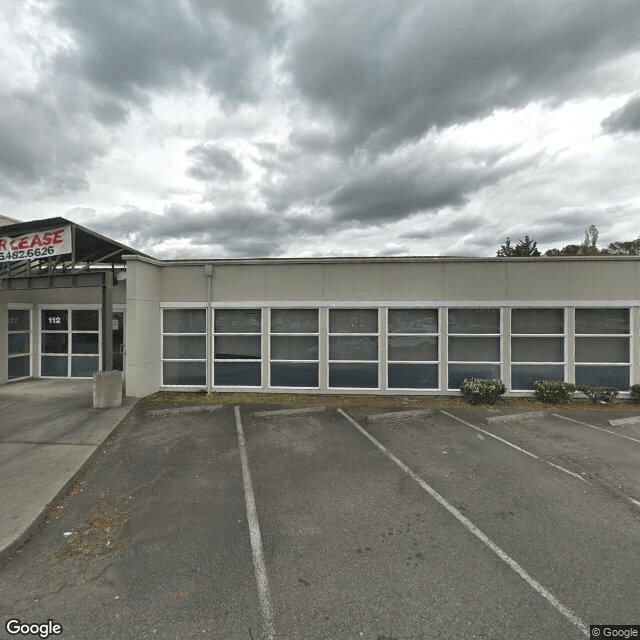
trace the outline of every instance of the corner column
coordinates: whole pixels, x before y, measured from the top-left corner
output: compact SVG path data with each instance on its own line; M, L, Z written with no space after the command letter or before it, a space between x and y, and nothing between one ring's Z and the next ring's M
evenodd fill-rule
M112 323L113 315L113 276L111 272L104 273L104 280L102 288L102 371L109 371L113 370L113 327Z

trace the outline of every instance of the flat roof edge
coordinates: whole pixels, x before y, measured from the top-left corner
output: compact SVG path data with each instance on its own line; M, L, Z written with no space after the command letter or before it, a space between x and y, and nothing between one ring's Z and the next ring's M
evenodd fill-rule
M265 265L310 264L405 263L520 263L532 262L541 263L580 262L640 262L640 256L575 256L506 258L502 257L425 257L416 256L394 257L327 257L305 258L241 258L233 259L229 258L211 259L175 259L161 260L139 255L123 255L124 261L137 260L158 266L200 266L208 264L223 266L242 265Z
M125 262L134 261L138 261L154 265L155 266L162 266L162 261L143 254L123 254L122 258Z

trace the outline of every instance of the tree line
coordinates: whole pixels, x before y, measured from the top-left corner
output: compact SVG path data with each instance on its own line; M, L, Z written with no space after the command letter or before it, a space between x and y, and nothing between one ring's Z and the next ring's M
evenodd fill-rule
M543 255L552 257L563 256L640 256L640 237L630 241L616 241L611 243L605 248L599 248L597 245L599 233L595 225L590 225L585 231L584 239L578 244L568 244L561 248L553 248L546 251ZM519 239L516 244L512 244L510 237L506 238L505 243L501 245L497 252L497 257L542 257L541 253L537 247L537 242L527 235L523 239Z

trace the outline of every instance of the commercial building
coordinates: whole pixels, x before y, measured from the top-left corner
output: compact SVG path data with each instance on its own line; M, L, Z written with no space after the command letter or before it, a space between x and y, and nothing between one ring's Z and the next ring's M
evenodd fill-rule
M4 342L0 354L1 382L32 377L86 377L101 369L122 368L128 396L143 396L159 390L269 391L274 392L426 394L455 393L464 377L502 378L511 394L530 393L535 379L561 379L575 383L614 386L624 393L640 379L640 257L517 258L343 258L195 260L157 260L60 218L0 227L3 239L66 228L75 239L75 253L38 256L27 262L4 263L0 285L0 315Z

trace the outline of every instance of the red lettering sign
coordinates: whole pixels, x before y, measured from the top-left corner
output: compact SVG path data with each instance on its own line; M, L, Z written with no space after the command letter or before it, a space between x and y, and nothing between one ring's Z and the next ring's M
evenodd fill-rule
M30 260L68 254L72 253L72 228L69 226L51 230L39 230L13 238L5 236L0 236L0 262Z

